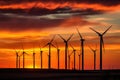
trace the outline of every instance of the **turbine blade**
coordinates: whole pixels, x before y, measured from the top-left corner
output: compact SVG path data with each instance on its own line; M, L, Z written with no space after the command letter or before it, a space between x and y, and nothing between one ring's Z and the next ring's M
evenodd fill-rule
M47 46L48 44L47 42L47 44L43 46L43 48Z
M62 40L63 39L65 42L66 40L59 34L58 34Z
M55 46L51 43L51 47L52 45L55 49L57 47Z
M71 56L73 52L72 50L72 53L69 54L69 56Z
M26 55L30 55L29 54L25 52Z
M90 46L88 47L92 50L90 51L94 51Z
M56 35L54 35L50 42L50 43L54 40L55 36Z
M103 35L113 26L111 25L110 27L106 29L102 35Z
M79 31L78 28L76 28L79 35L81 39L83 39L82 36Z
M59 43L55 42L57 50L59 48L58 45L58 44Z
M90 28L91 30L95 32L99 35L101 33L98 32L92 28Z
M95 46L95 50L97 50L97 43Z
M74 50L73 46L70 44L71 48Z
M68 41L72 38L73 34L71 34L69 38L66 40Z

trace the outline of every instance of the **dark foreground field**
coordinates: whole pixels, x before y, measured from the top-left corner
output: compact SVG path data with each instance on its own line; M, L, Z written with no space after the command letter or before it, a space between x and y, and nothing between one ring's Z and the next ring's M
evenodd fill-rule
M19 80L17 79L22 80L44 80L42 79L47 80L120 80L120 70L105 70L101 71L97 70L96 71L90 70L81 71L73 70L64 70L48 69L50 70L46 69L41 69L43 70L39 69L0 69L0 80L6 80L4 79L11 80Z

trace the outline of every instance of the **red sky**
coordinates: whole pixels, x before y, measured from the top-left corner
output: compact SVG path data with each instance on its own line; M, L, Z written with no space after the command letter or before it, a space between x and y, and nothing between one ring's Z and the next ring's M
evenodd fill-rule
M26 55L26 66L27 68L31 66L32 66L32 57L33 43L35 48L36 56L36 66L39 67L39 45L43 46L55 35L56 35L55 39L53 42L54 46L55 45L55 41L58 42L61 52L60 58L61 60L61 65L60 63L61 68L64 68L64 44L63 42L57 34L60 34L67 39L69 35L73 33L74 35L70 41L70 42L75 48L79 50L80 46L79 37L77 33L76 28L77 27L85 39L85 69L93 69L93 55L88 46L92 46L94 48L97 43L97 69L99 69L99 38L93 31L88 28L91 27L98 31L102 33L105 30L111 25L112 25L112 27L104 36L105 49L105 53L103 53L103 68L106 69L120 69L119 61L120 53L120 22L119 24L120 18L120 9L119 11L120 5L120 1L115 1L111 0L108 2L96 0L97 1L82 0L76 1L78 0L70 0L62 1L64 0L59 1L55 0L48 1L48 0L33 0L35 1L29 0L29 2L26 0L19 1L13 0L6 2L5 0L1 0L0 3L0 65L1 63L0 68L9 68L7 67L14 68L15 66L15 53L14 48L21 51L22 53L21 44L22 46L21 41L22 41L25 51L30 55ZM57 65L56 50L55 48L52 48L52 68L56 68ZM48 51L45 51L44 58L44 67L47 68L47 55ZM73 54L71 57L71 67L72 69L73 58ZM72 52L72 50L69 46L69 52ZM48 50L47 46L46 48L43 48L43 50ZM77 68L78 66L78 57L77 59ZM22 57L21 58L21 62L23 62L22 61ZM21 68L23 64L21 63Z

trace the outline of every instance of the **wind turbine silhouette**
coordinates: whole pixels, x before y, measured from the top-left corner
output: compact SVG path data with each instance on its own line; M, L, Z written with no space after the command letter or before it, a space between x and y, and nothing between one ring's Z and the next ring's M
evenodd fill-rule
M102 51L104 47L104 44L103 37L106 33L112 26L112 25L106 29L102 34L98 32L92 28L89 28L93 31L99 36L100 40L100 70L102 70Z
M16 68L18 68L18 63L19 51L15 50L16 54Z
M70 69L70 56L72 56L68 54L68 69Z
M67 55L68 47L68 43L71 38L72 38L73 34L71 35L70 36L66 41L62 36L58 34L63 41L64 41L65 47L65 69L67 69L67 57L68 53Z
M42 62L43 58L43 52L40 46L40 60L41 58L40 62L41 60L40 66L41 64L41 70L43 67L43 62L42 64L43 60Z
M57 51L58 63L58 69L60 69L60 64L59 66L60 62L60 50L56 41L56 47Z
M18 63L19 63L18 67L20 68L20 57L23 55L18 55Z
M52 41L50 41L43 47L48 46L49 46L49 50L48 59L48 69L52 68L51 67L51 46L55 47L52 43L55 37L54 35L52 39L50 40Z
M90 47L89 47L93 53L94 55L94 70L96 70L96 55L97 47L94 49Z
M79 62L79 71L80 69L80 62L81 62L80 58L81 54L78 54Z
M23 57L23 70L25 67L25 54L27 54L24 50L23 45L22 43L22 47L23 51L22 53Z
M74 71L76 68L76 49L74 49L74 48L70 43L71 48L72 46L73 51L72 52L74 55Z
M81 44L81 48L82 58L82 70L84 70L84 42L85 40L80 33L77 27L77 31L79 35Z
M68 69L70 69L70 62L71 58L70 58L72 54L71 52L69 55L68 53Z
M33 50L33 67L35 70L35 54L36 54L34 50L34 47Z

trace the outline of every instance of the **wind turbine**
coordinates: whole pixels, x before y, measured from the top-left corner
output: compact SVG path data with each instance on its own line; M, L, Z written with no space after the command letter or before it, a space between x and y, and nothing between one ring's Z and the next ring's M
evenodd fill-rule
M58 69L60 68L60 64L59 66L60 62L60 50L56 41L56 47L57 51L58 63Z
M65 39L60 35L59 35L62 40L64 41L65 47L65 69L67 69L67 57L68 53L67 55L68 47L68 43L71 38L72 38L73 34L71 35L70 36L67 40Z
M16 55L16 68L18 68L18 63L19 51L16 51L15 49Z
M52 36L54 37L50 40L52 41L50 41L43 47L48 46L49 46L49 52L48 57L49 55L48 60L48 69L52 68L51 67L51 46L55 47L52 43L53 39L54 41L55 36Z
M79 62L79 71L80 69L80 65L81 59L80 61L81 54L78 54Z
M70 46L72 47L73 51L72 52L74 55L74 70L77 68L75 67L76 65L76 49L74 49L74 48L71 44Z
M94 70L96 70L96 53L97 49L96 48L94 49L90 47L89 47L94 54Z
M43 51L40 46L39 44L40 52L40 62L41 70L43 67Z
M84 70L84 42L85 40L80 33L78 29L77 30L77 31L79 35L81 44L81 48L82 58L82 70Z
M36 54L34 50L34 47L33 50L33 67L35 70L35 54Z
M99 36L100 40L100 70L102 70L102 49L104 48L104 44L103 37L106 33L112 26L112 25L106 29L102 34L98 32L92 28L89 28L93 31Z
M42 64L43 60L42 62L43 58L43 52L41 48L40 49L40 57L41 61L40 59L41 63L40 66L41 64L41 70L43 67L43 62Z
M24 50L23 45L22 43L22 47L23 51L22 53L23 57L23 70L25 67L25 54L27 54Z
M20 57L23 55L18 55L18 63L19 63L18 67L20 68Z

